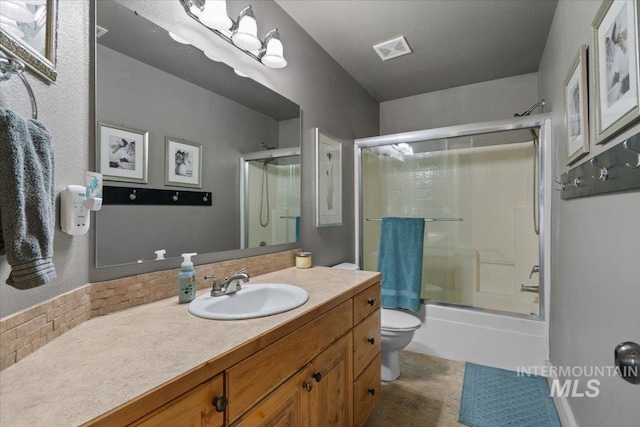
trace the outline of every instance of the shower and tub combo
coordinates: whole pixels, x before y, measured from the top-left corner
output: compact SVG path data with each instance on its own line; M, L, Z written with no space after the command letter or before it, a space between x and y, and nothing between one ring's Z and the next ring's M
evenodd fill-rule
M547 191L550 186L550 117L545 114L529 115L534 109L544 105L544 101L511 119L389 135L355 140L356 260L364 270L376 270L380 243L380 217L411 217L425 219L422 267L421 306L418 315L422 323L407 348L433 355L514 370L523 365L543 365L548 358L549 232L550 209Z

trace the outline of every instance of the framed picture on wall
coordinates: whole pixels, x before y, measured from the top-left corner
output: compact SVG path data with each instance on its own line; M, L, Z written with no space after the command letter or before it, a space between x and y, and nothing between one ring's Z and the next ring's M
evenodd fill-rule
M176 138L166 137L165 180L165 184L169 186L173 186L201 188L202 171L202 144L191 142Z
M637 0L626 1L622 0L605 0L592 23L593 29L595 66L596 142L600 144L605 142L636 121L640 116L640 107L639 103L640 95L638 81L640 77L638 59L638 4Z
M316 227L342 226L342 143L337 139L322 132L316 127L315 132L316 160Z
M0 10L0 19L3 23L0 27L0 48L10 56L18 58L39 75L51 82L55 82L57 77L56 62L57 53L56 49L57 27L57 0L3 1Z
M588 93L587 89L588 85L587 74L587 46L582 44L571 66L565 82L564 94L565 100L565 117L567 133L567 165L571 164L588 153L590 148L589 141L588 110Z
M102 173L105 180L141 183L147 183L148 141L148 132L99 122L97 133L98 144L97 151L97 158L98 172Z

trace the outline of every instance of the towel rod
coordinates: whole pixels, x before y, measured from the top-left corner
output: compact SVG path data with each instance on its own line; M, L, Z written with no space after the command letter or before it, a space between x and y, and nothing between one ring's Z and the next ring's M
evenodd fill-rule
M23 73L25 66L24 62L16 58L7 58L5 54L0 51L0 81L5 81L10 79L13 74L17 74L19 76L27 90L30 99L32 110L32 118L36 120L38 116L37 111L37 106L34 94L30 85L24 76Z
M300 217L294 216L280 216L280 219L296 219Z
M463 218L423 218L425 222L431 222L450 221L463 221ZM380 221L383 219L381 218L367 218L366 221Z

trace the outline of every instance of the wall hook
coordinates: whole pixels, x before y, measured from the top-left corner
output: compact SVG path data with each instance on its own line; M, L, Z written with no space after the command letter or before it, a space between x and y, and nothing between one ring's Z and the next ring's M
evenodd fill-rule
M177 192L173 195L172 199L177 202L179 199L179 192Z
M136 200L137 196L136 191L137 191L136 189L132 189L132 193L129 195L129 199L133 201Z
M566 184L562 182L561 181L554 177L555 184L556 183L560 185L560 188L556 188L556 191L562 191L562 192L566 190Z
M582 181L580 177L575 177L567 173L568 177L574 180L572 181L574 182L570 182L569 185L573 186L577 188L578 188L582 185Z
M623 147L625 150L630 152L636 155L637 157L636 165L634 166L629 163L625 163L625 167L635 169L640 167L640 152L629 147L628 144L629 140L627 140L623 142Z
M205 193L205 196L203 197L203 201L206 202L208 201L208 197L209 193Z
M604 181L608 180L609 174L607 167L603 166L603 167L598 166L597 162L596 157L595 157L590 160L591 165L600 170L600 175L597 179ZM594 175L593 178L597 178Z

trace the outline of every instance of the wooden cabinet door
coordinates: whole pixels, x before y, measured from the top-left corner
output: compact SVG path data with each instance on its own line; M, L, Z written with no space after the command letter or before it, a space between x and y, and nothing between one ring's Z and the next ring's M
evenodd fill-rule
M314 388L309 392L310 398L309 422L308 426L325 426L348 427L352 425L353 409L353 351L352 332L349 332L313 360L310 365L310 379Z
M306 388L309 383L310 375L308 367L305 367L284 383L241 418L239 421L233 424L234 427L301 427L309 425L308 419L309 413L309 399L311 392Z
M224 412L217 412L211 401L216 397L220 397L224 395L223 380L223 376L219 375L206 383L196 388L145 418L140 422L134 423L133 426L146 427L219 427L224 425Z

